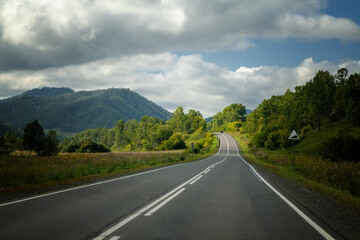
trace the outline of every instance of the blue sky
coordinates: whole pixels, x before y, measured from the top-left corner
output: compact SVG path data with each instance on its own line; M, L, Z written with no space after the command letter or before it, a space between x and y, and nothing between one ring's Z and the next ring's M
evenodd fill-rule
M269 65L283 67L293 67L297 66L306 58L312 57L317 62L326 60L336 63L351 59L359 59L360 53L360 46L359 42L346 41L339 39L324 39L320 40L302 39L293 38L289 37L284 39L252 39L251 41L255 43L256 47L248 49L245 51L235 51L227 50L219 52L203 52L204 59L215 63L219 65L230 69L235 70L240 66L254 67L262 65ZM328 15L340 18L348 18L359 25L360 23L360 1L356 0L333 0L328 2L326 7L321 12Z
M263 100L283 93L310 80L318 70L326 70L334 74L340 67L347 67L351 73L360 72L360 1L356 0L189 0L124 0L120 1L110 0L76 1L70 0L53 1L40 0L2 0L0 4L0 98L14 96L32 88L51 87L69 87L77 91L112 88L130 88L170 111L181 105L186 111L190 109L200 110L205 117L212 116L231 103L241 103L252 110Z

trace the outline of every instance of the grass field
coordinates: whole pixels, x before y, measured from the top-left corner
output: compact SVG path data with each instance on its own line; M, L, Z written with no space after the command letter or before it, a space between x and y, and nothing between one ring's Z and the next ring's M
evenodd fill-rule
M276 173L288 179L293 180L306 186L312 189L320 192L337 200L354 209L360 210L360 162L334 162L314 156L305 155L296 151L295 162L295 166L292 168L292 153L291 149L286 150L270 151L260 148L255 149L248 146L249 140L245 134L235 133L229 133L238 141L242 151L243 156L250 162L263 166L267 169Z
M145 152L106 153L81 153L61 154L56 156L40 157L34 155L24 154L0 155L0 194L5 195L35 189L65 184L69 184L84 181L89 181L97 178L110 177L116 175L123 174L135 171L140 171L148 168L184 162L192 161L206 157L213 154L217 151L216 146L216 138L214 138L214 143L199 154L193 154L187 153L183 150L169 151Z

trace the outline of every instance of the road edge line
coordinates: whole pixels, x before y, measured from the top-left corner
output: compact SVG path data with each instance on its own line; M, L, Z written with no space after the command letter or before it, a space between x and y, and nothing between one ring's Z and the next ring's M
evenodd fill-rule
M233 141L236 147L238 155L244 163L248 165L259 177L271 190L275 193L286 203L301 217L319 233L326 239L329 240L335 240L335 238L334 238L316 223L309 217L296 206L289 200L283 195L278 191L260 175L250 164L246 162L242 156L240 154L236 142L232 136L228 135Z

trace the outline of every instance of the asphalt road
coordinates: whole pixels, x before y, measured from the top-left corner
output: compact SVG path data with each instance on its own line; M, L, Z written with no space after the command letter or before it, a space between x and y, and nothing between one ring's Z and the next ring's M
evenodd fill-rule
M292 203L264 179L240 157L235 141L227 134L219 134L221 145L219 152L214 156L200 161L175 165L150 171L66 190L17 201L0 204L0 239L62 239L108 239L112 240L123 239L287 239L333 239L334 233L304 209Z

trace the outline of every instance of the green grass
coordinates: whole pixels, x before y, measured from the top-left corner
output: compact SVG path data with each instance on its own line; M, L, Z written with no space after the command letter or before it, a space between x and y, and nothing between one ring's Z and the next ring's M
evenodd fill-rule
M169 151L145 152L109 153L79 153L63 154L55 156L44 157L40 157L32 155L0 155L0 195L6 195L23 191L65 184L69 184L78 182L85 181L143 170L148 168L192 161L204 158L213 154L217 151L216 144L216 137L213 144L199 154L191 154L187 153L183 150Z
M249 138L244 134L234 133L230 133L239 143L243 156L250 162L260 165L273 172L288 179L293 180L310 188L337 200L347 206L360 211L360 163L348 162L333 162L322 158L313 154L303 154L306 148L304 143L302 150L296 152L295 161L295 165L293 168L291 163L292 159L292 149L274 151L270 151L260 148L261 149L248 148Z

